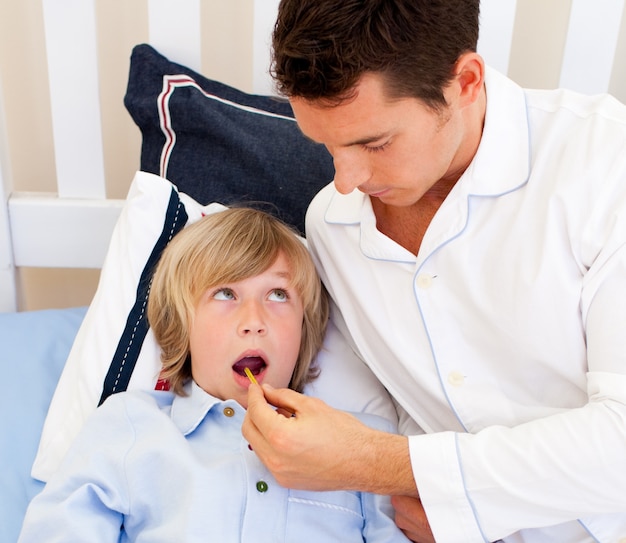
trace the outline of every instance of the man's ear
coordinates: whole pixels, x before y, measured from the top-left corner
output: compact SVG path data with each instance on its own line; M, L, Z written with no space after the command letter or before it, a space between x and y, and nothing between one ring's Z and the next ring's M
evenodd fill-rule
M456 64L456 80L459 86L458 90L460 103L461 106L466 106L476 101L480 94L484 85L485 67L484 61L478 53L470 52L460 56Z

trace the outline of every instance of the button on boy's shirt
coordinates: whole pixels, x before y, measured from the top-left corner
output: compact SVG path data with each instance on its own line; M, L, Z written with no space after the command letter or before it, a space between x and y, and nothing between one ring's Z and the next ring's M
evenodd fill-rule
M99 408L76 441L60 470L30 505L20 541L62 540L171 542L200 540L221 542L240 541L328 542L333 541L408 542L394 524L389 499L379 496L354 492L314 492L284 489L276 482L241 435L241 426L245 411L236 401L219 401L192 383L187 386L188 397L180 397L168 392L131 392L114 395ZM387 421L369 415L364 422L389 430ZM124 530L119 540L121 524Z

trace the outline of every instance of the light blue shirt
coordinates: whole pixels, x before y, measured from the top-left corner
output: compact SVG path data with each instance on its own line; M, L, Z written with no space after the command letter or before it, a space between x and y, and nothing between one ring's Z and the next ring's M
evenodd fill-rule
M393 542L408 541L395 525L389 498L377 495L350 491L318 492L285 489L279 485L250 448L240 432L245 411L237 402L217 400L192 383L186 388L190 395L183 397L167 392L126 392L112 396L96 411L75 442L59 470L29 506L20 538L20 543L48 541L88 541L92 542L143 541L152 543L177 541L252 542ZM390 431L388 422L378 417L358 415L371 426Z

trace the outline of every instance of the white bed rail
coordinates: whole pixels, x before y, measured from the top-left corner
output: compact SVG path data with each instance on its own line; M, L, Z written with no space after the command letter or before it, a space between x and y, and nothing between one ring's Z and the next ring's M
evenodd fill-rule
M8 211L8 199L10 186L8 178L9 172L9 165L7 136L5 128L5 119L2 96L2 82L0 77L0 311L14 311L17 306L16 296L17 290L12 249L12 242Z
M21 266L99 268L103 261L109 238L123 202L106 197L106 167L116 156L106 156L103 149L102 126L102 90L107 84L99 75L107 48L117 37L98 34L101 10L95 0L41 0L53 131L51 144L54 148L56 193L20 192L21 182L13 178L11 146L11 132L7 134L2 101L2 80L7 78L0 72L0 245L0 311L11 311L17 308L15 269ZM480 51L490 64L525 86L546 88L564 86L587 93L609 92L626 102L626 20L623 0L563 0L556 2L501 0L482 0ZM210 9L199 0L147 0L147 9L141 16L147 29L147 41L171 59L224 81L223 75L207 72L202 61L203 41L216 30L207 28L203 10ZM224 48L235 49L243 64L251 67L249 92L271 93L271 84L267 72L269 58L268 41L278 0L249 0L245 2L216 0L209 8L229 14L225 19L243 18L249 35L243 40L234 40L225 32ZM129 24L127 10L119 10L119 25ZM6 5L0 6L0 18L7 16ZM127 115L120 97L119 115Z

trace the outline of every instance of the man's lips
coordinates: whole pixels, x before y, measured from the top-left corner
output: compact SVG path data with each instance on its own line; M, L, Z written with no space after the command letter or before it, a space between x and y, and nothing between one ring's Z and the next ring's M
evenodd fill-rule
M379 197L387 193L389 189L384 188L382 189L365 189L359 186L359 190L363 192L365 194L371 197Z
M258 375L267 365L265 361L262 357L258 356L248 356L241 359L235 363L232 367L235 372L245 377L245 367L249 368L254 375Z

